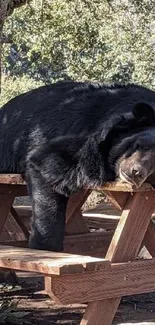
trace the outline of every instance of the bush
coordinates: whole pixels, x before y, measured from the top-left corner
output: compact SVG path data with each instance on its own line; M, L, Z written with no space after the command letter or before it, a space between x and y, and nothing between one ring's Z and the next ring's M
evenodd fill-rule
M11 78L3 78L2 84L3 88L1 101L1 105L9 99L20 93L44 83L52 82L63 78L68 79L100 81L105 83L118 82L132 82L155 88L155 40L154 36L155 28L155 7L152 0L52 0L42 0L42 7L40 2L34 1L30 4L14 11L13 15L9 17L4 26L4 33L8 42L3 48L3 72Z
M37 82L34 80L25 75L25 76L14 78L16 77L7 77L3 76L2 79L2 91L0 99L0 107L1 107L8 101L12 98L20 94L42 85L43 85L43 82Z

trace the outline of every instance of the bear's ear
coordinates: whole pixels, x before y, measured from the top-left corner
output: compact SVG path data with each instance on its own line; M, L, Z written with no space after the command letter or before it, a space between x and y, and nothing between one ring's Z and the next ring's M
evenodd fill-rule
M144 121L147 124L151 125L155 123L155 111L151 105L147 103L143 102L139 103L138 103L133 107L132 112L136 119L138 121L143 123Z

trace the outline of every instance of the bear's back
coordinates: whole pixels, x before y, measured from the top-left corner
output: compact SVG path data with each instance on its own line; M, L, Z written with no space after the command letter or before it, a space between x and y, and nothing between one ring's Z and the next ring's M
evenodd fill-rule
M83 82L59 82L52 85L40 87L18 96L4 105L0 111L0 154L1 158L0 165L0 172L4 172L9 169L12 172L17 171L9 168L11 159L15 161L12 165L17 165L17 161L21 160L30 148L43 144L46 138L46 143L51 140L60 136L77 136L81 135L85 138L100 129L107 128L109 123L113 123L117 117L124 113L131 111L136 102L146 101L155 107L155 92L140 86L132 85L121 86L119 85L105 86L97 83Z

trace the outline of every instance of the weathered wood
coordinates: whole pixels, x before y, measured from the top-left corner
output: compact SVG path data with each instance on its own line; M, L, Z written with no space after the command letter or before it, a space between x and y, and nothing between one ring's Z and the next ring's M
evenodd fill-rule
M17 206L15 205L13 206L16 211L20 217L23 217L21 218L25 217L30 219L32 215L32 206L27 206L21 205Z
M104 193L108 198L113 205L118 209L119 209L121 212L124 207L130 194L129 192L122 192L118 191L116 192L112 191L114 192L106 191L105 189Z
M0 246L0 268L8 268L14 270L19 270L36 272L45 274L54 274L58 275L71 273L79 273L88 271L93 270L99 267L105 268L110 267L110 262L102 258L96 258L88 256L73 255L69 254L52 252L46 251L35 250L23 248L18 248L11 246Z
M69 234L80 234L89 232L89 230L82 215L80 211L80 209L86 200L90 193L90 191L86 190L82 190L70 197L69 202L67 207L66 218L66 233ZM26 222L26 217L30 218L31 214L32 214L31 209L31 207L26 208L22 207L14 207L19 217L24 217L23 223L27 225L28 229L28 219Z
M101 231L100 232L96 232L78 235L70 235L65 237L64 244L64 253L83 255L95 256L100 257L105 257L107 251L113 234L113 232L109 231L110 232ZM10 242L10 240L1 241L0 244L3 245L19 247L28 247L28 241L26 240L12 240L12 238Z
M111 218L113 217L105 218L100 214L98 215L84 215L84 218L86 223L90 230L91 229L100 229L111 230L115 230L117 225L119 221L119 218Z
M153 221L151 221L145 235L144 240L144 244L151 255L153 257L155 257L155 223L154 225Z
M107 231L100 231L98 232L94 232L78 235L70 235L65 237L64 246L64 251L69 253L76 254L83 254L93 256L98 256L103 257L105 256L109 246L111 240L113 235L112 231L105 232Z
M26 239L26 238L23 232L11 214L9 213L3 228L2 232L0 236L0 244L3 241L21 241Z
M32 206L16 206L14 205L13 207L17 213L19 217L20 218L27 229L29 232L31 228L31 224L32 210Z
M150 223L144 238L143 245L145 245L147 249L153 258L155 255L155 226L153 221L150 221ZM120 209L121 211L124 207L124 204L127 200L129 193L121 192L115 192L105 191L105 193L111 202L115 207ZM112 224L113 228L115 226L113 222Z
M104 186L101 187L96 189L103 190L111 191L130 192L135 192L148 191L153 190L153 186L152 188L151 184L145 183L143 183L141 187L137 189L134 185L126 184L128 183L123 183L123 182L119 180L115 182L108 182L102 185ZM0 183L3 184L18 184L25 185L25 181L24 180L20 174L0 174ZM92 190L88 189L85 189L84 191L83 189L83 193L89 191L89 192ZM75 195L75 202L76 200L76 193Z
M104 202L104 203L98 205L96 208L87 210L82 213L85 221L87 225L89 228L98 229L102 228L103 229L107 229L111 230L115 229L117 225L120 218L121 212L121 211Z
M90 190L84 190L86 189L82 190L81 190L70 197L67 208L66 217L66 223L69 223L67 222L72 220L71 219L75 216L77 212L79 212L82 206L88 197L91 192Z
M87 308L83 319L80 325L103 325L103 320L105 325L110 325L112 321L120 299L116 297L129 294L123 292L126 288L130 295L132 291L138 288L137 293L150 291L154 289L152 282L155 282L154 276L151 272L153 265L149 265L147 273L142 273L143 277L142 281L140 275L132 278L135 268L131 270L131 274L120 272L127 272L122 264L120 269L116 264L111 270L109 261L101 259L93 260L89 257L79 256L69 258L65 256L50 257L51 252L42 252L34 251L32 256L31 251L27 250L26 260L23 256L24 252L16 253L12 251L12 258L10 258L10 253L9 249L2 258L0 252L0 262L3 268L8 268L9 266L13 269L27 270L35 272L39 272L50 275L55 274L52 276L47 276L45 281L46 289L50 294L52 286L53 295L61 299L63 285L65 285L65 297L67 297L70 289L71 279L73 278L75 294L73 296L78 299L77 303L81 302L78 295L84 296L85 301L91 301ZM151 185L145 183L141 188L136 189L130 185L118 182L106 184L98 190L114 192L110 194L114 199L116 205L120 210L124 208L122 215L106 257L114 262L131 260L135 258L141 245L146 230L149 222L149 218L155 207L153 201L155 193L152 189ZM70 201L68 207L66 220L70 223L70 227L72 234L77 229L78 220L83 233L87 231L84 227L83 220L79 211L86 199L83 191L80 198L78 193ZM16 179L12 178L11 183L8 187L19 186L26 188L25 183L16 183ZM86 287L82 285L82 294L78 291L80 286L80 280L81 284L85 282L89 287L88 293L85 294ZM108 275L110 276L111 288L106 286L108 283ZM103 283L102 292L96 289L101 286L101 282ZM72 304L74 301L70 293L69 298ZM141 192L133 194L133 199L129 192ZM83 246L86 244L79 241L79 245ZM3 185L10 184L3 180ZM113 285L118 282L118 289ZM125 280L126 274L128 275L127 281ZM136 283L132 284L134 279L136 279ZM123 206L127 199L126 207ZM146 275L146 283L143 281ZM63 298L67 304L67 298ZM103 271L105 267L108 272ZM126 196L130 196L129 201ZM117 271L118 274L113 274ZM99 292L102 293L99 297ZM106 300L102 301L103 297ZM130 270L129 263L128 270ZM54 275L61 275L60 277ZM100 279L100 273L102 276ZM122 278L118 277L122 275ZM56 290L56 284L58 285ZM88 276L85 278L81 277ZM98 299L101 301L96 301Z
M51 282L49 287L49 278L48 281L48 292L50 295L49 288L51 285L51 295L55 297L59 303L66 304L76 303L80 303L93 302L89 305L94 309L92 315L90 314L91 308L89 308L89 318L94 317L93 320L97 319L96 320L95 325L98 324L98 317L95 318L95 308L99 309L98 308L97 303L93 301L99 301L100 313L98 314L100 319L102 320L102 324L106 324L107 320L106 316L107 314L107 309L103 317L102 311L103 305L103 298L105 301L105 306L109 307L113 315L113 310L114 309L110 308L112 302L111 298L116 298L122 296L126 296L136 294L151 292L155 291L155 259L150 259L148 260L139 260L131 262L112 264L106 269L100 269L101 265L94 271L84 272L80 274L65 275L59 276L61 277L53 276L51 278ZM111 317L107 319L110 324ZM114 303L116 309L118 304ZM110 299L110 301L106 299Z
M142 192L136 193L129 198L123 211L121 218L117 227L109 248L107 253L106 258L114 262L118 262L132 260L136 257L149 224L151 216L155 207L155 195L154 191L150 191L146 193ZM80 325L94 325L94 319L96 319L95 325L103 325L103 318L104 320L104 325L111 325L118 306L120 302L120 298L116 298L116 299L113 303L113 308L111 311L111 301L104 300L98 304L95 302L88 306ZM110 314L111 315L107 314L107 309L110 310ZM97 317L100 313L100 318ZM109 308L107 307L109 304Z
M155 255L155 226L153 221L150 221L150 223L146 233L144 239L142 246L145 245L147 249L153 258ZM121 192L116 192L104 191L105 195L109 198L110 202L117 208L121 210L123 210L124 206L124 204L127 200L128 195L130 195L129 193ZM107 224L107 226L112 227L109 229L114 229L115 225L115 224L112 219L111 223ZM101 222L100 219L98 223L102 224L102 220ZM105 225L106 227L106 222Z
M4 194L2 192L0 195L0 235L2 234L4 227L5 224L10 210L14 200L15 196L12 192L8 192ZM8 272L5 267L5 269L2 271L0 271L1 275L1 279L4 278L5 278L6 274L12 276L12 272ZM6 227L5 231L7 235L8 233L8 231ZM15 276L14 274L14 278L16 278Z
M4 184L0 183L0 195L5 195L13 193L15 197L22 196L26 196L28 195L27 191L27 187L25 183L25 185L9 184Z
M65 229L66 234L78 234L87 233L88 231L88 229L85 221L80 212L77 212L77 213L66 226L66 231ZM22 221L27 230L30 230L30 224L32 213L32 207L30 206L14 206L14 208L17 213L19 217Z
M101 228L105 229L114 230L116 227L120 218L120 211L106 208L104 204L104 211L103 209L101 213L96 209L95 211L95 209L89 212L83 212L81 217L81 213L79 212L73 220L73 221L68 224L68 227L66 224L66 234L79 234L88 232L88 228L92 228L94 229ZM32 207L30 206L13 206L16 211L18 215L28 230L30 229L30 221L32 213ZM84 223L83 221L84 218ZM85 231L82 230L84 229Z
M67 206L66 217L66 233L70 234L85 233L89 232L89 230L84 220L80 210L82 206L91 192L90 190L85 190L85 189L76 193L72 196L70 198Z
M10 211L15 220L24 234L27 239L29 238L29 232L28 230L22 221L22 220L16 211L12 206Z
M20 174L0 174L0 183L3 184L20 184L25 185L25 181L24 180Z
M155 192L151 191L147 193L135 193L134 196L130 196L130 198L127 203L122 213L119 223L117 227L113 238L107 254L109 259L116 262L121 261L127 261L135 258L139 250L146 231L149 225L150 219L155 207Z
M144 183L138 188L137 188L133 185L131 185L127 183L123 183L122 181L118 180L119 181L105 183L102 187L98 188L96 188L97 190L110 191L127 192L141 192L155 190L152 185L148 183Z
M106 311L106 314L101 313L103 312L99 312L97 316L95 312L97 307L99 311L103 311L102 310L103 306L103 304L102 300L91 303L90 301L89 306L90 306L89 310L88 307L85 312L81 323L80 324L82 323L82 325L87 325L88 323L88 319L91 319L92 324L94 324L96 325L96 321L100 324L104 325L104 319L105 315L106 315L106 320L107 324L111 324L111 313L114 309L117 310L117 302L115 298L111 299L105 300L104 307Z
M0 235L2 231L7 218L9 212L13 203L14 197L15 196L11 193L12 194L8 194L0 195Z
M1 245L4 246L10 246L10 245L14 247L28 248L28 241L26 240L11 240L7 241L0 241L0 248L1 250Z
M70 234L71 235L82 234L87 233L89 232L89 228L88 228L84 219L80 211L78 212L73 216L75 217L70 219L66 225L65 233L68 235Z

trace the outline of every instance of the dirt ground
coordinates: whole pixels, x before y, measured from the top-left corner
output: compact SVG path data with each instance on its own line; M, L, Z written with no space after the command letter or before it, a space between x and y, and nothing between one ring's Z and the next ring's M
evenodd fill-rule
M19 272L21 273L17 273L18 279L18 285L13 286L5 283L0 283L0 303L6 301L18 301L17 314L21 315L20 313L24 311L28 312L28 315L22 319L18 318L18 324L11 321L5 321L5 323L0 322L0 324L29 325L68 325L79 325L86 307L86 305L80 305L58 306L42 291L44 286L42 277L32 274ZM155 293L151 293L149 294L145 294L123 298L120 305L114 320L113 325L124 325L155 325ZM93 193L86 202L84 209L92 208L96 202L100 203L103 198L100 194ZM16 204L22 204L21 200L16 200ZM29 203L26 197L24 204ZM103 320L103 325L104 325L104 318Z

